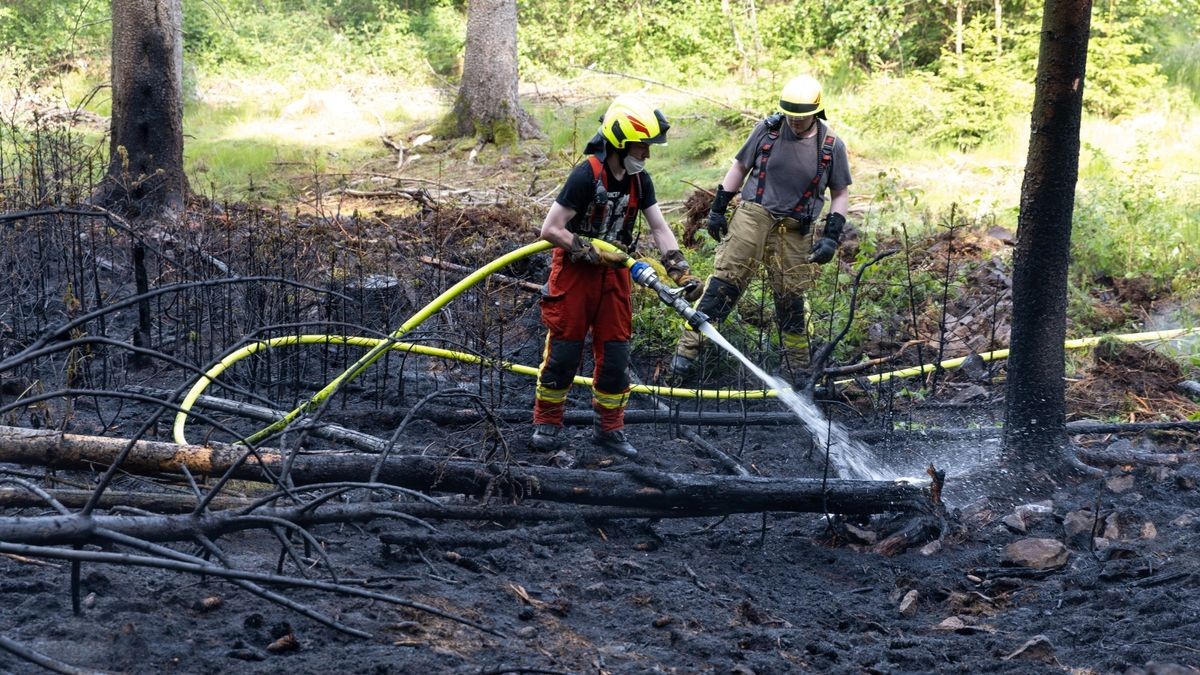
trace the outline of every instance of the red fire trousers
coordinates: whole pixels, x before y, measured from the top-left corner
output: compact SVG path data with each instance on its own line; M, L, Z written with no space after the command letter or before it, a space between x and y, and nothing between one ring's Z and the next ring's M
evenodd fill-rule
M591 331L594 363L592 404L596 419L603 432L624 427L624 411L629 396L630 382L627 371L630 358L629 342L632 322L631 279L628 270L571 261L561 249L554 249L551 272L541 303L541 317L548 330L535 396L534 424L561 425L568 391L580 366L585 338Z

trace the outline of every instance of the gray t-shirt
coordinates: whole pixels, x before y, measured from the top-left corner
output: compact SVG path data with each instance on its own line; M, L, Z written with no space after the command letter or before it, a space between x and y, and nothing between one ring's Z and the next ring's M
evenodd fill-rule
M778 136L771 145L761 206L776 217L797 216L794 210L811 184L818 167L818 157L826 134L831 133L822 121L817 134L809 138L798 138L785 121L780 126ZM846 147L841 138L835 136L832 159L821 178L818 189L811 199L807 211L815 221L822 211L826 189L842 189L852 184ZM757 125L734 158L749 171L741 192L742 201L756 201L756 192L759 186L762 147L768 140L768 128L764 120Z

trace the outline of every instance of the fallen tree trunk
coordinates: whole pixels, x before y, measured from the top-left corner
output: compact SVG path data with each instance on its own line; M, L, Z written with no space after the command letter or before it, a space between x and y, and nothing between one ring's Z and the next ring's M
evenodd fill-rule
M181 493L119 492L107 491L102 496L97 506L106 510L117 506L130 507L158 513L188 513L196 509L197 499L194 495ZM21 508L46 506L45 500L27 490L15 488L0 488L0 507L12 507ZM83 508L93 496L93 490L71 489L56 489L45 491L67 508ZM255 500L223 496L214 498L209 504L210 509L216 510L252 506Z
M1095 466L1107 467L1130 464L1136 464L1146 466L1154 466L1175 467L1190 462L1200 461L1200 453L1195 452L1181 453L1156 453L1133 450L1123 451L1114 451L1103 449L1076 448L1074 452L1082 461Z
M468 495L480 498L539 499L552 501L685 512L697 516L769 511L859 514L927 509L931 503L926 489L901 482L805 479L801 478L672 474L632 466L620 471L569 470L422 456L387 457L377 481L418 490ZM76 469L107 465L128 445L127 440L0 426L0 462ZM191 473L204 476L223 474L244 456L245 448L221 444L182 446L163 442L137 441L121 468L132 473L174 473L185 465ZM367 480L380 456L357 454L299 455L292 460L289 477L297 485ZM233 472L233 479L267 481L282 469L283 457L275 450L262 448Z
M549 507L545 505L510 505L463 501L432 503L422 501L396 502L385 502L389 512L403 514L424 520L467 520L534 523L561 521L597 522L610 520L688 517L685 513L665 512L653 509L638 509L607 506L579 506ZM196 509L195 496L128 492L116 492L109 490L102 496L99 504L100 508L131 507L158 513L190 513ZM14 488L0 488L0 507L30 508L47 506L46 500L26 490ZM82 508L91 498L93 491L72 489L45 490L48 495L67 508ZM208 504L212 511L250 507L258 504L259 500L229 497L217 497Z
M253 529L265 529L282 521L303 527L321 524L371 521L388 517L390 504L379 503L323 505L323 508L310 510L302 506L287 508L259 508L245 514L240 510L228 510L197 515L97 515L83 516L75 514L45 516L0 518L0 541L12 543L29 543L43 546L92 543L102 538L100 532L113 532L151 542L190 540L200 535L215 538L234 532Z

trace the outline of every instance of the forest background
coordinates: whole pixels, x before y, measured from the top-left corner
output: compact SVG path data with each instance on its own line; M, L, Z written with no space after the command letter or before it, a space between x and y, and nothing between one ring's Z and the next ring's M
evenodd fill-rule
M860 256L871 256L875 239L897 232L975 224L1015 230L1032 103L1042 5L1036 2L849 0L833 4L721 0L669 0L627 3L620 11L598 0L519 3L518 40L522 102L539 123L544 139L485 146L441 133L461 75L468 3L383 0L186 0L184 6L185 164L192 190L213 199L340 211L359 206L351 203L314 203L314 187L355 186L374 171L396 169L394 151L380 142L381 135L408 145L403 175L467 186L555 183L574 165L603 108L615 93L638 91L662 107L673 121L670 144L650 160L661 200L680 201L697 185L712 189L755 120L773 110L782 83L799 72L813 72L824 82L830 122L849 144L855 181L852 219L864 233ZM1145 328L1124 314L1115 319L1092 311L1097 286L1115 278L1138 279L1173 299L1171 325L1193 325L1200 291L1200 147L1200 0L1113 1L1095 3L1088 59L1080 177L1075 208L1069 336ZM103 153L109 111L110 21L109 4L100 0L14 1L0 5L0 110L15 120L21 101L36 100L98 121L78 126L82 139ZM3 142L25 142L16 132Z

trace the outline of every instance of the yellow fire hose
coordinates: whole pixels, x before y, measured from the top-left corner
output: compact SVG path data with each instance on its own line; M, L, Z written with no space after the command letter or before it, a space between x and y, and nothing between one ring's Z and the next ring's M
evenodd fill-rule
M173 435L175 442L186 445L185 426L191 408L215 378L237 362L258 352L276 347L308 344L347 345L365 347L369 349L353 364L305 402L275 422L247 437L246 443L256 442L284 428L306 411L317 407L341 386L357 377L388 351L402 351L500 368L519 374L537 377L538 368L485 358L473 354L399 341L401 337L418 326L466 290L498 270L519 259L544 251L552 246L548 241L538 241L501 256L475 271L442 293L412 316L386 338L326 335L293 335L252 342L229 354L209 369L193 386L182 401L174 422ZM633 385L630 392L684 398L753 400L777 396L776 390L708 390L640 385ZM957 368L965 361L964 357L944 361L939 364L926 364L866 377L866 382L877 383L896 378L911 377L934 371L938 366L944 369ZM1200 332L1200 328L1170 330L1110 336L1124 342L1168 340ZM1103 336L1066 341L1067 349L1093 346L1101 341ZM1006 358L1010 350L1004 349L981 354L984 361ZM593 240L593 246L612 251L619 250L605 241ZM591 386L592 378L575 376L574 384ZM854 379L836 380L837 385L854 384ZM632 267L635 261L631 258L626 265Z

